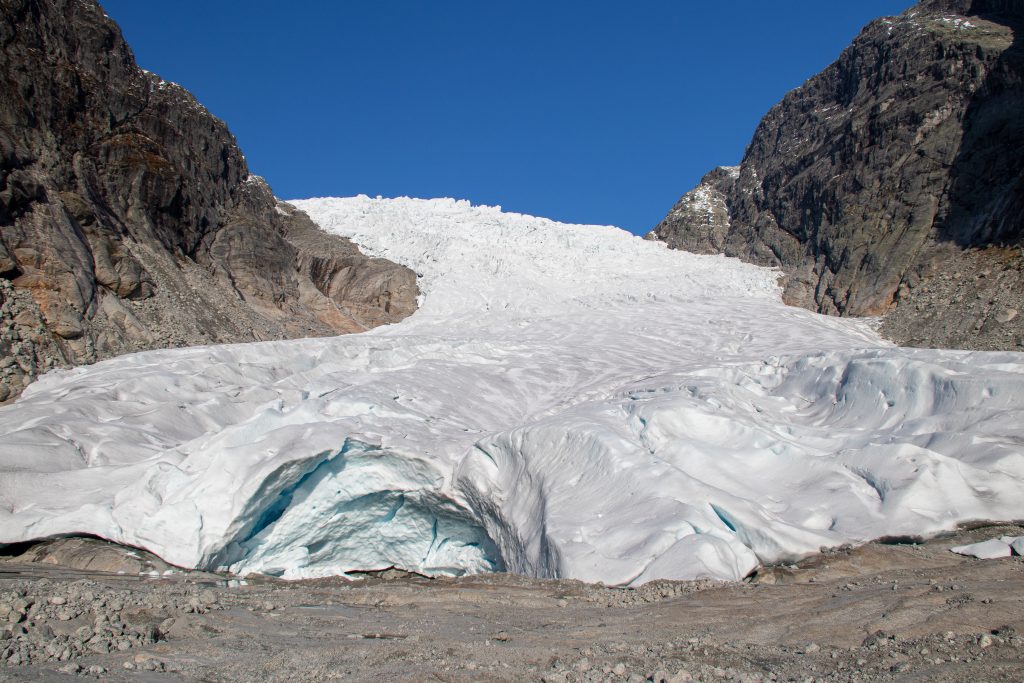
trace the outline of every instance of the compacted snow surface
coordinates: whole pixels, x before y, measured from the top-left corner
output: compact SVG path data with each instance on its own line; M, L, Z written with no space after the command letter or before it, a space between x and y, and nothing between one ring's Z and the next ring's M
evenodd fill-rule
M787 560L830 546L888 535L930 534L970 519L1008 519L1024 517L1024 355L902 349L880 340L865 322L824 317L781 304L775 273L729 259L676 252L610 227L572 226L456 201L358 198L295 201L326 230L350 237L368 252L408 265L421 276L422 309L400 324L353 336L139 353L43 377L0 415L0 543L83 532L146 548L176 564L300 578L395 566L434 575L502 570L628 585L659 578L741 578L760 563Z

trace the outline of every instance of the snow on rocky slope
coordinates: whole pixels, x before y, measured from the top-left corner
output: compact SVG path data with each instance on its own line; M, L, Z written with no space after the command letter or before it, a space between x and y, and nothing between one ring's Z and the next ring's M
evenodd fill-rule
M880 340L863 321L827 318L781 304L775 273L718 256L692 256L608 227L573 226L450 200L356 198L295 201L325 229L351 238L368 252L407 265L421 275L422 308L402 323L345 337L154 351L46 375L0 415L0 543L83 532L146 548L177 564L297 578L395 566L435 575L501 570L629 585L657 578L742 577L760 563L788 559L831 545L888 535L933 533L967 519L1024 517L1024 355L902 349Z

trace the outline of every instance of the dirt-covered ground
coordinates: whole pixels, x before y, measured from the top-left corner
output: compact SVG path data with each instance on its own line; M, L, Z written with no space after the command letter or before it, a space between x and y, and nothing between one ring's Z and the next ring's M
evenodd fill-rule
M0 561L0 681L69 681L76 677L117 681L319 681L323 680L492 681L1023 681L1024 672L1024 557L982 561L949 553L948 547L998 536L1024 534L1021 526L982 527L922 544L877 544L825 553L794 566L768 568L744 584L655 582L633 590L499 575L452 579L374 576L353 583L339 579L297 582L251 580L244 584L213 574L180 572L158 578L137 573L166 571L158 560L93 541L66 540Z

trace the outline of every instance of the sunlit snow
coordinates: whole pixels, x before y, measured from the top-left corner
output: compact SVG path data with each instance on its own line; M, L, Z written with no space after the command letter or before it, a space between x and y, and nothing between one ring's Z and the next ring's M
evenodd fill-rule
M775 273L722 257L687 255L610 227L572 226L449 200L356 198L294 201L323 227L417 271L423 293L421 310L401 324L344 337L147 352L45 376L0 413L0 542L87 532L151 550L172 563L297 578L395 566L432 575L500 570L626 585L658 578L741 578L761 562L788 560L825 547L888 535L929 534L969 519L1014 519L1024 515L1024 354L900 349L879 339L866 322L823 317L781 304Z

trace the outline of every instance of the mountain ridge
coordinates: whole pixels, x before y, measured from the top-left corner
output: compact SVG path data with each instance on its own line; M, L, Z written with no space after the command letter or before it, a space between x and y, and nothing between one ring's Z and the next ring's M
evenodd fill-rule
M783 269L786 302L828 314L883 316L883 334L897 342L909 345L1009 350L1024 345L1024 324L1017 312L1024 309L1024 261L1016 251L1024 234L1024 121L1024 62L1020 40L1024 27L1021 5L1005 1L928 0L895 17L873 20L833 64L788 94L761 119L737 172L711 171L647 236L696 253L720 253Z
M414 311L418 288L411 270L363 255L350 241L319 233L303 214L279 202L263 180L251 174L231 132L186 90L138 67L117 26L94 0L1 0L0 45L0 233L0 401L16 396L37 376L50 368L87 363L127 352L162 347L347 333L397 321Z

